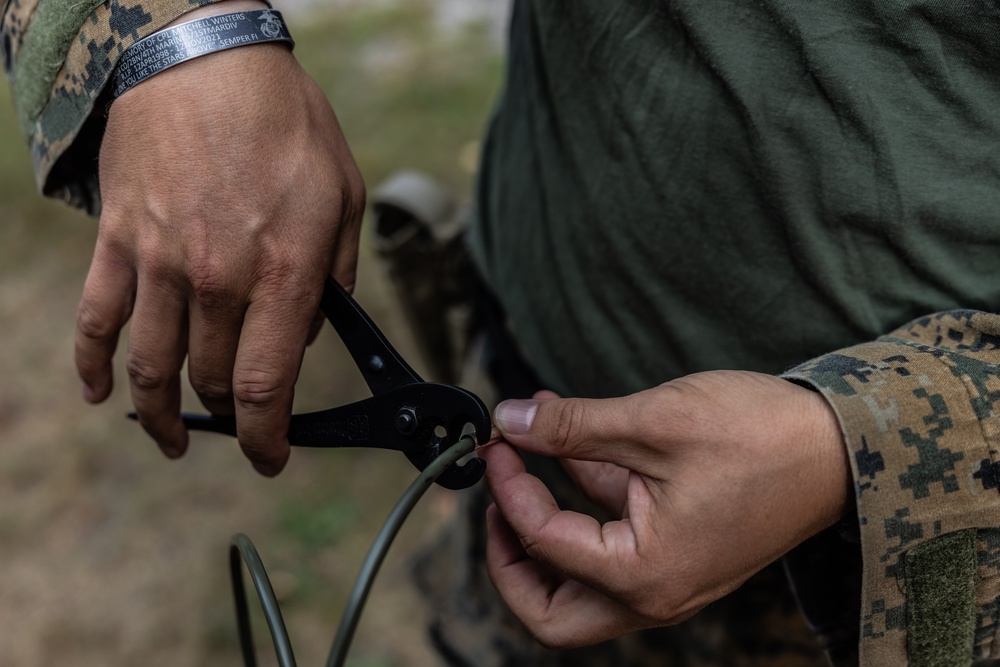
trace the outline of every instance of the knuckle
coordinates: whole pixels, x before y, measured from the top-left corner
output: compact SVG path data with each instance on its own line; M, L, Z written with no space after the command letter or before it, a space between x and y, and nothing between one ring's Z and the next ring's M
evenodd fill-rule
M571 449L578 441L583 432L585 404L577 399L564 399L556 404L555 410L550 423L549 439L556 448L562 450Z
M302 261L274 260L264 269L259 277L256 290L258 296L274 302L276 308L280 308L283 313L296 316L308 313L310 322L314 312L318 309L323 287L322 279L310 280L315 276L301 272Z
M166 256L157 251L146 251L137 259L137 263L140 268L141 273L157 282L165 281L169 281L173 279L173 269Z
M98 235L97 248L100 252L103 260L131 267L133 254L133 240L130 234L114 218L110 219L102 217Z
M208 253L197 253L191 262L189 277L195 301L203 308L207 310L213 310L231 305L233 300L233 295L227 284L225 271L220 262L216 257Z
M635 426L634 432L662 438L664 434L686 433L693 428L708 421L718 421L715 417L706 413L703 408L704 402L700 400L692 401L685 387L676 380L653 389L633 395L637 399L631 403L632 409L629 414L629 419Z
M185 281L183 257L184 247L173 243L165 233L151 233L142 236L135 241L135 264L137 271L140 275L159 283L164 283L181 287Z
M226 382L215 379L199 377L190 377L192 387L197 394L204 400L213 401L225 401L230 399L233 394L232 385Z
M153 391L163 388L169 383L172 375L169 369L163 367L149 359L132 353L127 360L126 367L128 376L132 385L140 390Z
M281 296L294 298L300 293L295 284L296 270L300 263L286 256L284 252L271 251L258 270L256 289L265 296Z
M103 314L93 302L85 299L80 302L77 312L76 325L80 335L89 340L98 341L106 340L116 335L118 331L117 323Z
M537 561L545 559L545 552L542 544L536 535L528 534L519 534L519 539L527 555Z
M283 395L282 384L274 373L263 371L242 372L234 377L233 386L233 395L235 400L242 405L266 409L275 405L281 400Z

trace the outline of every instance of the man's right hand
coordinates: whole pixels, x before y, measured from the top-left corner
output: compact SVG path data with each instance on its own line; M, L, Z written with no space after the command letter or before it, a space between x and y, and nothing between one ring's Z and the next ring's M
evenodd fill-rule
M99 159L103 206L98 239L79 309L76 339L76 361L87 401L102 402L112 391L112 358L121 328L132 318L126 361L132 397L141 424L169 457L180 457L187 447L187 434L180 419L180 372L186 354L189 358L189 379L205 407L216 415L236 415L239 442L257 470L271 476L282 470L289 453L287 432L295 383L307 341L315 328L324 279L329 274L350 290L354 285L359 228L364 206L364 186L328 101L285 46L266 44L239 48L194 59L157 75L125 93L113 103ZM247 8L242 0L218 4L226 12Z

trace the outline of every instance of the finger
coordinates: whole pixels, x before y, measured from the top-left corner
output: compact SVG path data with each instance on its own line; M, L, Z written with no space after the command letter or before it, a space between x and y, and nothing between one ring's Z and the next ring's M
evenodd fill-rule
M307 339L307 346L312 345L318 336L326 319L322 311L321 310L316 313L310 326L310 327Z
M506 439L520 448L533 453L560 458L612 462L631 468L645 458L643 449L633 446L639 434L636 429L641 422L640 403L635 396L605 399L556 398L503 401L494 411L494 420Z
M361 226L361 222L365 209L365 184L358 169L351 164L345 165L346 171L343 175L346 182L332 185L340 194L342 208L339 223L337 227L337 236L329 274L349 293L353 293L355 284ZM348 145L342 144L342 150L349 154ZM344 140L340 137L336 140L339 144ZM337 126L336 117L332 125Z
M532 398L537 399L544 399L561 398L559 394L549 390L539 390L533 394Z
M110 251L107 245L99 240L97 245L78 308L75 335L75 362L78 373L83 383L83 396L88 402L97 403L105 400L112 391L113 383L112 361L121 329L130 317L134 301L136 281L133 268Z
M577 485L590 500L612 514L620 516L624 515L627 497L628 470L613 463L586 461L563 458L560 463ZM547 390L540 390L533 395L533 399L543 399L560 398L557 393Z
M486 556L488 573L501 596L515 615L542 644L550 648L565 648L589 645L610 639L652 625L650 621L603 594L580 583L562 576L528 556L515 533L495 505L487 510L487 543Z
M621 591L627 587L629 571L640 563L636 553L636 540L629 521L609 522L603 526L593 518L582 514L560 510L551 493L539 479L527 473L523 462L517 452L509 444L500 443L480 451L480 456L487 461L487 482L495 502L518 536L527 553L534 559L572 578L602 591Z
M168 457L177 459L187 450L188 436L180 418L180 371L186 351L186 297L166 283L140 275L138 285L135 311L129 337L127 366L132 398L140 423Z
M487 561L488 571L495 584L502 583L506 585L512 584L511 577L515 576L526 584L531 591L539 591L543 598L548 598L567 580L565 576L550 568L544 566L529 557L517 536L495 504L491 504L487 509ZM501 575L494 579L494 573ZM503 594L499 584L498 589Z
M202 284L196 287L194 295L189 301L189 358L188 373L191 384L205 408L212 414L230 416L235 413L233 393L233 372L243 320L243 301L234 293L220 286Z
M589 461L583 461L572 459L560 459L560 463L577 485L589 499L611 513L622 517L626 507L629 476L629 470L613 463Z
M271 477L279 473L287 461L290 451L287 439L294 389L302 359L312 317L319 305L319 289L310 293L304 289L298 289L289 281L283 281L278 288L261 288L247 309L234 368L233 381L238 438L242 448L258 472Z
M358 248L361 226L346 220L341 223L340 229L341 233L336 244L330 275L349 293L353 293L356 279ZM360 211L363 211L364 204L362 200Z

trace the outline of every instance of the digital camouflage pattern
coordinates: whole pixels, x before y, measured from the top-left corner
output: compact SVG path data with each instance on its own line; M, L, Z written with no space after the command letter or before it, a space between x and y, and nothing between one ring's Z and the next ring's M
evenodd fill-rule
M96 168L100 137L103 130L103 104L110 102L103 93L114 67L124 50L136 41L168 24L186 12L216 0L109 0L99 6L83 24L70 44L62 67L57 75L47 102L37 116L29 119L29 127L25 128L34 165L37 184L42 192L95 215L99 212L100 202ZM0 34L3 45L5 71L10 78L16 69L24 39L31 29L31 20L40 0L8 0ZM16 105L19 91L18 80L12 82ZM62 159L73 147L73 159Z
M904 562L907 551L938 537L969 529L976 530L978 571L975 586L975 640L968 661L1000 658L1000 642L996 641L1000 608L1000 339L1000 316L975 311L955 311L923 317L877 340L817 358L791 370L786 377L811 384L831 402L838 415L849 451L854 475L864 566L862 586L861 664L886 666L906 664L908 646Z
M485 565L485 534L483 517L491 500L485 488L480 485L462 494L459 519L447 527L445 535L418 558L415 567L418 586L430 603L432 640L450 667L737 667L826 667L822 643L805 623L779 564L773 564L748 580L740 589L712 604L681 625L644 631L591 647L557 651L541 648L506 608L490 582ZM530 455L523 455L530 472L546 481L561 507L605 518L604 513L585 499L557 462Z
M13 72L13 68L25 37L30 20L37 8L38 0L7 0L4 6L3 19L0 25L0 31L2 35L3 51L3 61L5 72L9 75Z

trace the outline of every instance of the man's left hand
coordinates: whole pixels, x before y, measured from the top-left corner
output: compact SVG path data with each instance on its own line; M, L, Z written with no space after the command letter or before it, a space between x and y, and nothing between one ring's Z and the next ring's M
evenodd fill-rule
M496 408L496 422L506 439L479 450L488 463L487 479L496 504L489 512L488 568L492 579L511 610L546 647L589 645L647 627L676 624L741 585L745 580L807 538L840 519L851 508L853 493L850 469L836 416L820 394L775 377L747 372L715 371L688 376L631 396L604 400L561 399L544 392L531 401L506 401ZM527 472L515 448L560 459L587 496L622 518L603 524L589 516L560 510L545 484Z

